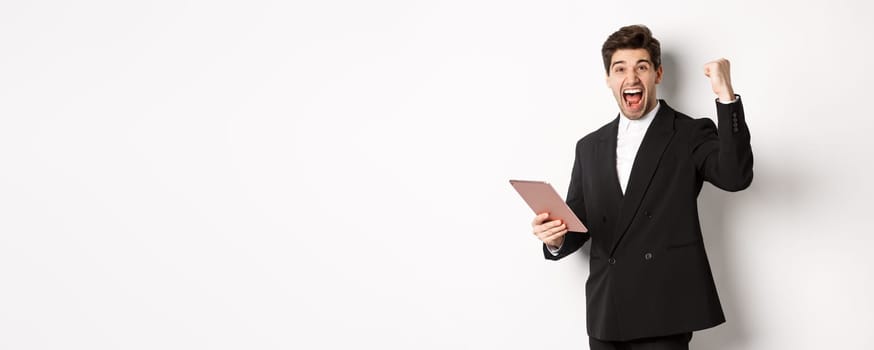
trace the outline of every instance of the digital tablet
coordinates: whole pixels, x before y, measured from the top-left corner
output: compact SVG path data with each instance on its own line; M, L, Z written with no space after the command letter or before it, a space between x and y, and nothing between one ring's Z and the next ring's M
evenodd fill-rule
M577 232L587 232L588 230L561 197L549 183L540 181L510 180L509 182L522 197L528 205L537 215L546 212L550 214L546 221L559 220L566 224L568 231Z

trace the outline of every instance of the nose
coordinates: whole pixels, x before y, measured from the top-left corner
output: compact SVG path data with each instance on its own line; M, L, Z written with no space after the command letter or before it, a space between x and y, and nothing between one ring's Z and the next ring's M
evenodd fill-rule
M638 71L637 73L636 69L632 69L628 75L628 79L633 83L635 83L639 81Z

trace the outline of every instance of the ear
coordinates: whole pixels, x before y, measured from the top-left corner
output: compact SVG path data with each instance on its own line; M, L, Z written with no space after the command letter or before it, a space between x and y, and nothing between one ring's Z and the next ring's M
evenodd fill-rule
M608 89L612 88L610 86L610 80L609 71L605 77L605 84L608 88Z
M663 75L663 65L660 65L658 69L657 70L657 76L655 82L657 84L659 84L661 82Z

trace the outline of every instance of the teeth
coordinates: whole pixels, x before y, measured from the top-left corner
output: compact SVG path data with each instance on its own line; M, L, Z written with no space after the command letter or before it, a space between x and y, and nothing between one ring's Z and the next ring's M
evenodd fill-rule
M640 93L643 91L640 89L627 89L622 92L625 94L635 94Z

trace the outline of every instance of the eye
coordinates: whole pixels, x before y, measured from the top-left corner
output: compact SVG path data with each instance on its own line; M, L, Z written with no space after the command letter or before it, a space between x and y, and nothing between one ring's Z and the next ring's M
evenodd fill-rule
M638 67L639 72L640 71L644 71L648 70L648 66L644 65L642 65Z
M624 67L618 67L614 68L614 70L615 73L619 73L624 72Z

